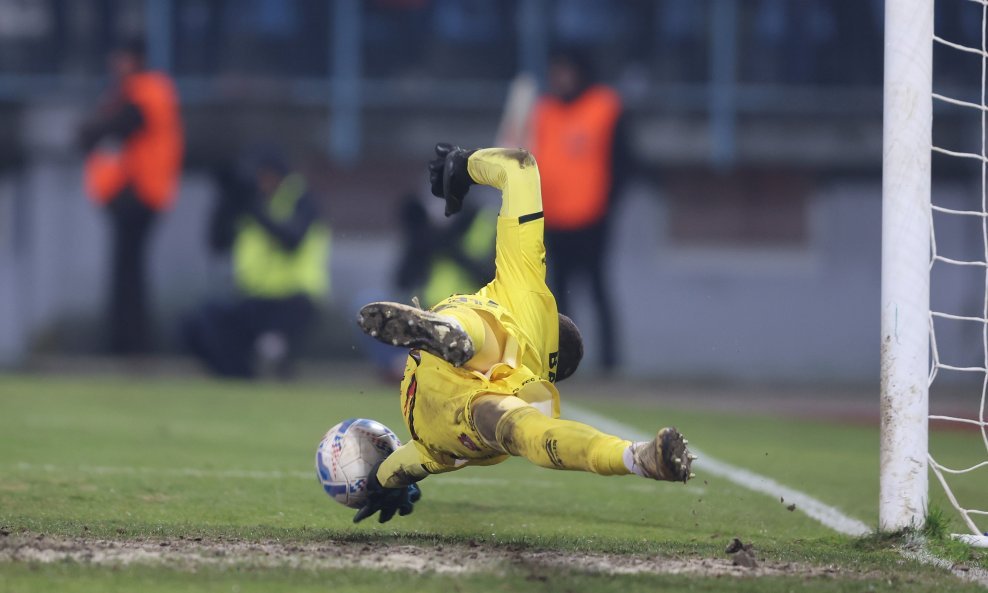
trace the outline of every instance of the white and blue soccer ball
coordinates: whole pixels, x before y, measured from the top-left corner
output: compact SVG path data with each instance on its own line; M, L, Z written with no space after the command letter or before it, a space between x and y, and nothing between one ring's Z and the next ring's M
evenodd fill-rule
M325 435L319 444L316 454L316 469L318 478L325 492L336 501L351 508L360 508L366 500L367 479L373 467L401 445L399 439L391 430L381 423L371 419L351 418L332 427Z

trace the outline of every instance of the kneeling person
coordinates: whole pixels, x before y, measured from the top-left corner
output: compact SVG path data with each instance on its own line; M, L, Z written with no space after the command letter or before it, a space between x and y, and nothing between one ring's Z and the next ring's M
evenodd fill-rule
M358 323L364 332L388 344L410 349L401 387L401 409L412 439L383 461L369 479L370 502L353 517L358 522L380 510L382 523L397 512L408 514L419 492L410 486L431 474L448 472L471 465L493 465L513 456L523 457L541 467L585 471L603 475L636 474L650 479L686 482L690 477L691 456L681 435L675 428L662 428L651 442L632 442L575 421L559 420L559 394L554 384L574 374L584 353L581 335L573 321L557 312L555 299L547 286L540 181L535 158L525 150L493 148L469 151L443 144L436 146L437 157L429 166L433 194L446 200L446 216L457 213L470 186L478 182L503 191L497 226L494 280L473 295L454 295L427 311L396 303L373 303L361 308Z
M309 328L317 319L318 306L328 292L329 229L319 218L315 204L303 176L292 171L277 153L261 153L251 167L254 178L249 181L230 175L223 177L223 192L211 225L211 243L217 251L231 251L237 294L234 298L208 302L187 319L183 328L185 341L192 351L213 373L228 377L251 378L258 373L257 359L268 363L280 376L287 377L292 371L291 365Z

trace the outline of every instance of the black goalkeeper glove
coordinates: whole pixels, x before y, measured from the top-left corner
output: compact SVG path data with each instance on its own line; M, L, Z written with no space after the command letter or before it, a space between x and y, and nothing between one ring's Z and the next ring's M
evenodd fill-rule
M469 151L447 143L440 143L435 146L437 158L430 161L428 166L430 178L431 191L433 195L446 201L445 215L449 217L461 210L463 201L470 187L474 182L467 170L467 164L469 157L474 151Z
M421 498L421 489L415 484L397 488L386 488L380 484L376 475L381 463L377 463L373 468L368 479L367 491L368 497L363 507L358 510L353 519L354 523L358 523L380 511L379 522L384 523L392 519L396 513L401 516L405 516L413 512L415 503Z

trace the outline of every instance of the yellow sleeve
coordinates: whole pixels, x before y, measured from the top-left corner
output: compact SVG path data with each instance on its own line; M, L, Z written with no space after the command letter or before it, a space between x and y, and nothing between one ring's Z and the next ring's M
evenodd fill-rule
M539 171L534 158L527 150L491 148L476 151L469 157L468 172L476 182L502 190L502 204L497 224L494 290L501 294L521 291L545 293L549 292L545 282L546 272L543 217Z
M501 295L507 294L511 297L523 296L518 293L550 293L546 281L546 252L543 239L544 229L544 222L541 218L524 222L518 220L499 217L498 221L495 257L495 280L491 283L494 291Z
M416 441L412 440L402 445L386 458L379 468L377 475L378 479L383 486L389 488L398 488L421 480L429 475L448 472L458 469L456 465L449 465L439 460L435 459L425 447Z

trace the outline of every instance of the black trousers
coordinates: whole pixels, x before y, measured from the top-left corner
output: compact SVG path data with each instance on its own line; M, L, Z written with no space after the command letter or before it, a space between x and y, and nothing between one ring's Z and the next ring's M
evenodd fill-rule
M315 307L308 296L296 295L287 298L276 299L245 298L224 302L208 302L186 319L182 332L187 346L200 361L212 372L221 376L240 378L250 378L255 375L254 360L255 341L264 333L275 332L281 333L288 343L289 358L296 353L316 315Z
M109 351L118 355L137 355L147 353L151 347L150 323L148 314L147 281L147 249L156 216L156 212L140 201L132 189L126 188L107 205L111 228L111 276L107 315L109 332Z
M610 292L605 275L606 254L608 245L608 227L605 221L583 229L562 231L556 230L547 230L545 235L547 252L548 279L560 312L567 315L571 313L570 295L574 285L580 277L585 278L589 287L598 323L601 351L600 362L605 370L613 370L618 359L615 327Z

